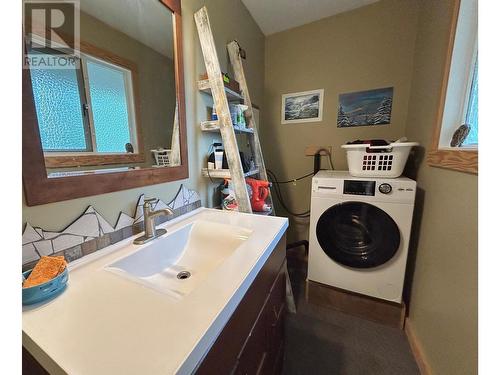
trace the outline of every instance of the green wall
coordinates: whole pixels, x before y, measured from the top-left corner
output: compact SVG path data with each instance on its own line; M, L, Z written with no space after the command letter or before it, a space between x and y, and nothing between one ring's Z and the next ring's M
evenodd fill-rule
M373 138L395 139L405 135L423 146L416 155L407 171L418 180L418 188L411 253L407 273L407 294L409 298L409 318L434 375L477 374L477 176L428 166L425 162L425 152L429 147L435 122L453 0L382 0L371 5L266 37L265 92L266 103L260 132L267 166L276 172L280 178L287 179L305 174L312 169L312 159L304 157L304 148L310 145L332 146L335 169L347 170L345 154L339 146L349 140ZM392 123L386 126L336 129L338 94L348 92L394 85L394 99ZM325 88L323 122L283 126L280 121L282 93ZM295 212L304 212L310 205L310 179L284 188L286 202ZM308 238L309 222L292 219L291 234L289 241ZM322 168L328 168L328 163L323 159Z
M421 225L414 235L416 246L409 312L409 318L433 373L443 375L477 374L477 305L478 205L477 176L428 166L423 159L416 174L419 189L415 221ZM454 0L422 0L421 5L415 50L414 67L406 133L409 138L419 142L425 149L429 150L438 107L440 86L442 78Z
M373 4L286 31L274 34L266 38L265 91L265 104L262 114L260 135L267 167L273 171L282 179L294 178L311 172L313 168L313 158L304 156L304 150L308 145L333 146L333 163L336 169L347 170L346 153L339 147L347 141L370 138L397 139L405 135L406 120L412 71L414 45L416 33L418 3L412 0L384 0ZM369 127L337 128L338 94L394 86L394 98L391 124ZM281 94L304 91L324 88L323 121L299 124L281 125ZM295 186L290 184L283 187L286 202L294 212L303 212L308 209L310 202L311 179L306 179ZM301 219L292 219L288 241L308 238L308 222ZM321 168L330 168L325 157Z

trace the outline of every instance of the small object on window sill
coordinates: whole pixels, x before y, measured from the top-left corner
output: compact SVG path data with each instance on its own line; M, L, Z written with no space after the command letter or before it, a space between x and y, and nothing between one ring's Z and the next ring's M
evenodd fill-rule
M125 146L126 152L129 153L134 153L134 149L132 144L130 143L126 143Z
M450 144L451 147L461 147L463 143L467 137L471 129L469 124L463 124L455 131L452 137Z

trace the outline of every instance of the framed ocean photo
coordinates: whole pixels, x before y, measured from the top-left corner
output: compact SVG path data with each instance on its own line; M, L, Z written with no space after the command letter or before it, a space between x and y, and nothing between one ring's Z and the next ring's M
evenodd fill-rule
M341 94L339 96L338 116L337 121L337 127L342 128L362 126L388 125L391 121L393 94L393 87L377 89Z
M310 122L322 121L324 88L315 90L300 92L285 94L282 95L282 100L281 123L284 124L290 124Z

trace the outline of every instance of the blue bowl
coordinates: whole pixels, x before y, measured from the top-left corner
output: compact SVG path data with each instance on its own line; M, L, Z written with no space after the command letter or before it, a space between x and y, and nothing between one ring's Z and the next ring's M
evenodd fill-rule
M57 295L62 292L65 288L69 277L68 268L66 267L64 271L60 274L54 278L44 283L31 287L26 288L22 288L22 304L27 305L45 301ZM29 270L22 273L25 279L26 279L33 270Z

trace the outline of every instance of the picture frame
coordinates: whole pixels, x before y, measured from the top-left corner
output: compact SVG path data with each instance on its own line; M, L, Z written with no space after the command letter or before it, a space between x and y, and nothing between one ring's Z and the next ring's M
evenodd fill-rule
M306 91L283 94L282 97L281 124L293 124L313 122L317 122L322 121L323 115L323 105L324 89L318 89Z
M337 127L340 128L387 125L391 123L392 109L394 91L394 87L384 87L375 89L346 93L339 94L339 99L337 121Z

